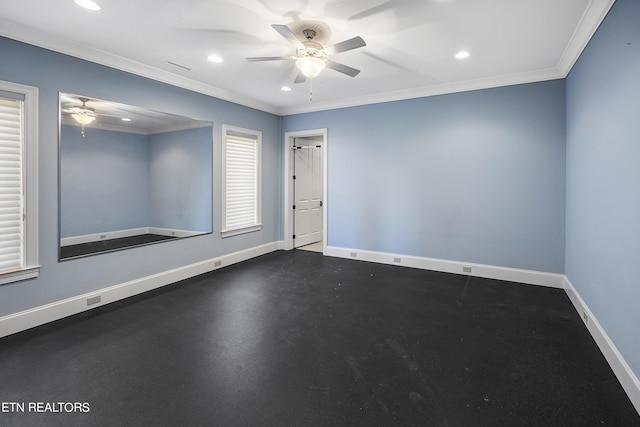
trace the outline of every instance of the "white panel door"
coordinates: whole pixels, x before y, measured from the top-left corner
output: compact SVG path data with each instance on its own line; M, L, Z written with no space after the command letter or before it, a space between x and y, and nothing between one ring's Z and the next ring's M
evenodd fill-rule
M323 203L322 199L323 189L322 148L314 146L303 146L294 150L294 198L295 202L294 217L294 246L298 247L321 241L323 236Z

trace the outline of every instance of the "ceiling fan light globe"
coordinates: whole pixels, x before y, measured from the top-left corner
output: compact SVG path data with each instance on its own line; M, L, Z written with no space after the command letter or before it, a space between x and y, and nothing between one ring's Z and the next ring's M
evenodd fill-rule
M82 125L87 125L91 123L95 120L95 116L93 116L83 113L75 113L71 115L76 121Z
M296 66L306 77L310 79L314 78L324 69L326 65L325 61L319 58L311 56L304 56L306 57L299 58L296 62Z

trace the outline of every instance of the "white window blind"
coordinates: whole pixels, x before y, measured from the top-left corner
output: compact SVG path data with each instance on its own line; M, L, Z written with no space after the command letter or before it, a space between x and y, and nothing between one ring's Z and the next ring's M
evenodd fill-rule
M22 150L24 138L23 120L24 116L22 100L0 97L0 273L4 273L22 270L24 266L24 223L23 218L24 212L23 199L23 154Z
M227 129L225 128L225 152L224 213L223 235L238 234L233 232L252 231L260 227L260 185L259 178L260 156L260 133L255 134Z
M38 222L38 88L5 81L0 81L0 285L38 277L39 271Z

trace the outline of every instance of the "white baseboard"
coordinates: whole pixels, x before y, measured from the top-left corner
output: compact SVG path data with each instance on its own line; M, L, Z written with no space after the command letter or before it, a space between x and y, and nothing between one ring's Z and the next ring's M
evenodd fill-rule
M578 313L606 359L637 411L640 415L640 381L626 362L597 319L586 304L569 279L565 276L565 283L564 287L566 292Z
M561 274L549 273L530 270L502 267L482 264L461 262L430 258L387 253L328 246L325 251L325 255L343 258L355 259L393 265L473 276L557 288L563 288L565 276Z
M0 318L0 338L76 314L151 290L158 288L201 274L278 250L284 247L284 241L277 241L271 243L228 254L203 261L134 280L42 306L5 316Z
M184 237L188 237L198 235L205 234L205 232L197 231L163 228L155 227L147 227L147 234L153 234L165 236L172 236L181 238Z
M98 233L76 236L62 238L60 242L61 246L67 246L100 241L105 240L120 238L137 236L147 234L154 234L166 236L186 237L203 234L203 232L175 229L152 227L141 227L139 228L120 230Z

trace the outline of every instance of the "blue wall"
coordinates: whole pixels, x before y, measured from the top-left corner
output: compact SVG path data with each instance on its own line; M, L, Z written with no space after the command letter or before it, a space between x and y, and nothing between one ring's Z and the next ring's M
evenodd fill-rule
M564 80L552 81L291 116L283 118L284 132L328 127L328 245L335 246L560 273L564 272L565 134Z
M84 139L81 135L79 127L64 125L61 128L61 145L60 170L61 194L60 206L61 214L61 238L143 227L149 226L149 187L148 136L142 135L88 128Z
M212 174L211 127L201 128L150 135L149 140L150 221L149 225L155 227L206 232L211 231L212 202L211 197ZM217 207L221 206L220 200L215 200L213 204Z
M17 60L0 62L0 80L39 87L39 242L41 270L39 278L0 286L0 317L92 291L245 249L281 240L282 168L281 118L277 116L71 57L4 38L0 38L0 50L3 56ZM213 200L216 205L221 199L221 168L221 125L226 124L261 131L263 136L262 167L262 214L263 226L261 231L223 239L220 237L221 215L219 208L213 210L213 233L205 235L58 263L58 95L60 91L123 103L213 122L214 126L213 159Z
M61 238L144 227L155 227L204 232L211 232L212 205L212 127L183 130L151 135L145 135L88 128L85 137L81 136L80 127L65 125L61 127L61 157L60 161L61 199Z
M566 274L604 328L636 375L640 375L640 344L638 328L640 324L640 283L637 269L640 258L640 3L636 0L618 0L614 5L569 75L567 81L567 221Z

